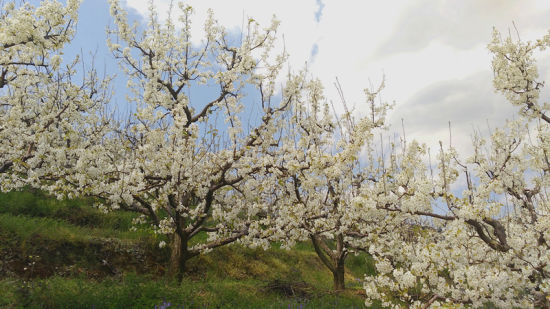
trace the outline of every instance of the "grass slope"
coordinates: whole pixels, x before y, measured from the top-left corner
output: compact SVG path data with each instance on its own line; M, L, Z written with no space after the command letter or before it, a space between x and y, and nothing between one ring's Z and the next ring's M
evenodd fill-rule
M85 200L57 201L35 190L0 194L0 308L7 308L363 308L363 302L360 280L366 272L372 271L372 264L365 255L348 257L346 278L348 290L339 293L331 292L332 280L330 272L323 266L309 243L299 244L295 250L287 251L274 246L268 250L244 248L238 245L226 246L191 260L187 275L181 284L166 278L165 268L169 255L168 249L159 249L157 245L161 238L149 231L130 231L133 214L122 211L104 214L91 207L91 201Z

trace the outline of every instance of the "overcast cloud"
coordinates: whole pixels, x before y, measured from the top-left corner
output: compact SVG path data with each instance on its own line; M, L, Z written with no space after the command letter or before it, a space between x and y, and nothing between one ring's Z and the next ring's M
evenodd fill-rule
M513 21L521 31L538 30L544 30L548 23L549 10L548 1L526 0L519 1L515 0L472 0L450 1L418 0L409 2L414 3L402 12L392 33L382 45L377 48L376 54L381 56L393 53L415 51L426 47L433 41L440 42L458 49L468 49L473 48L479 44L486 45L494 27L503 31L509 28L513 28Z
M291 67L296 70L303 68L306 62L310 73L324 81L328 98L337 102L338 97L333 85L336 76L340 79L348 102L356 105L358 111L364 110L363 90L371 83L376 85L385 73L387 86L383 94L383 100L397 102L389 120L401 132L400 118L404 118L408 138L415 138L434 147L439 139L448 142L448 122L452 121L453 144L462 149L469 149L469 137L474 128L486 129L488 120L493 127L502 124L505 119L513 116L514 108L509 106L501 95L494 93L492 87L491 56L486 48L491 36L493 26L505 34L510 30L516 35L512 21L516 25L522 40L537 39L550 30L550 1L546 0L405 0L383 1L308 0L294 1L289 0L271 1L246 0L220 1L190 0L189 4L195 8L196 16L195 25L201 25L208 8L213 8L216 18L229 29L240 31L243 18L252 17L267 26L274 13L281 22L280 33L287 51L291 54ZM127 0L127 5L144 15L147 11L148 0ZM169 0L158 0L159 12L166 12ZM547 64L540 71L542 77L549 77ZM200 43L201 27L196 27L195 39ZM544 65L550 58L546 57L539 62Z

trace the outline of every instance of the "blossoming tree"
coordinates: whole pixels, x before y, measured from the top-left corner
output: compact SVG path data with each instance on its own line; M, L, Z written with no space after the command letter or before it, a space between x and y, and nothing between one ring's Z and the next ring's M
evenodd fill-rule
M73 37L79 2L70 0L65 6L56 1L43 2L36 8L26 2L16 7L15 2L7 2L0 12L0 190L5 191L15 189L26 185L43 186L47 189L53 189L59 179L71 171L67 168L75 165L81 150L94 143L94 139L104 127L100 112L109 96L108 87L109 79L100 80L95 70L80 72L78 78L75 69L79 62L78 58L67 64L62 64L62 49Z
M181 280L187 260L201 253L239 240L253 229L259 205L254 197L258 182L249 175L268 167L261 159L266 149L276 145L277 129L273 122L280 117L301 85L287 83L277 100L275 96L276 79L286 59L284 52L278 56L273 53L277 22L264 29L251 19L240 37L232 36L216 22L211 12L204 26L205 36L200 46L191 42L191 7L181 4L172 9L167 20L162 23L152 6L148 24L142 32L128 22L126 13L117 0L110 1L115 28L109 30L110 38L108 44L126 74L130 91L129 103L134 103L135 111L126 122L114 127L115 132L87 154L88 160L79 166L82 171L74 181L78 182L84 193L98 197L113 208L122 207L142 214L141 220L152 224L158 233L169 234L171 241L171 271ZM244 126L247 115L241 112L246 108L256 110L259 115ZM190 93L205 86L212 98L202 96L192 97ZM245 106L245 89L251 99L249 105Z
M406 196L400 201L390 192L392 188L390 179L397 171L393 165L396 154L388 146L386 150L378 137L384 135L385 116L390 104L375 102L384 85L383 81L377 90L365 90L368 115L357 119L348 109L338 84L345 113L339 115L330 111L330 106L324 97L322 84L316 80L307 80L304 94L292 106L292 113L284 126L280 145L269 153L272 167L267 178L274 179L273 191L263 191L264 198L269 206L267 223L262 235L272 240L280 241L287 247L291 247L298 241L311 241L316 252L322 262L333 274L334 289L342 291L345 287L345 259L351 253L367 250L383 233L399 234L410 227L407 215L391 214L369 206L378 203L390 205L413 197ZM357 202L361 192L365 193L368 186L372 194L363 194L362 204ZM407 152L413 161L417 152ZM413 144L410 148L416 150L419 145Z
M401 208L394 210L434 219L430 221L439 231L410 244L400 242L398 250L388 245L374 250L388 258L378 260L378 276L367 279L365 287L371 299L383 299L389 304L397 299L407 304L426 308L444 303L467 304L479 307L488 301L499 307L548 307L550 295L550 264L548 196L550 164L548 158L550 131L549 105L538 101L543 84L539 79L533 54L537 50L544 50L550 45L550 34L535 42L514 41L510 38L503 39L496 30L489 48L493 55L494 85L496 90L504 94L509 102L520 108L518 118L493 131L489 139L474 137L474 153L468 160L461 162L452 148L448 150L441 149L438 165L439 176L434 177L432 190L408 193L432 197L432 204L443 206L446 211L436 212L429 209L424 210ZM462 195L450 189L452 184L459 184L464 179Z

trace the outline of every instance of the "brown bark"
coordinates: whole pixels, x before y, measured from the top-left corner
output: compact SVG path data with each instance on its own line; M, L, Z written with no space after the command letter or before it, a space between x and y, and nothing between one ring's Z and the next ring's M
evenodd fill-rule
M336 266L334 271L333 272L333 278L334 290L340 291L341 290L345 290L345 276L344 278L345 272L344 264L344 260L343 258L336 261L335 261L337 265Z
M169 276L175 278L180 282L181 282L185 273L187 261L200 254L200 250L190 248L189 243L190 239L201 231L207 231L211 230L214 231L216 230L203 227L190 233L183 229L178 229L171 235L171 253L168 272ZM240 232L237 232L233 235L225 238L223 238L204 244L203 249L213 249L233 242L245 235L248 231L248 226Z
M345 290L345 261L346 253L344 252L343 239L341 235L336 239L337 243L337 247L335 251L331 250L329 246L325 242L326 240L318 236L310 236L315 250L318 256L326 267L330 270L333 275L333 288L338 291Z
M169 275L181 282L186 269L186 263L193 255L189 254L188 247L187 239L181 237L177 232L172 235L171 252L169 267Z

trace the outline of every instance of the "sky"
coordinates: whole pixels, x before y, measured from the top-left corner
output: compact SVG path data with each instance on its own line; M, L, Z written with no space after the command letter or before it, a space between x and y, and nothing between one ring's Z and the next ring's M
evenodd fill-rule
M453 146L466 153L471 151L470 136L474 129L488 132L487 128L502 125L505 119L513 117L515 110L500 94L494 93L492 85L491 56L486 47L491 38L493 27L505 34L517 37L516 30L522 40L532 40L540 37L550 30L550 0L401 0L383 1L365 0L361 1L339 0L283 0L273 1L251 0L213 1L203 0L183 1L192 6L195 12L193 36L198 45L202 36L201 27L208 8L212 8L218 21L232 31L239 32L245 19L252 18L267 27L274 14L281 22L279 30L279 49L285 48L290 55L290 67L297 71L307 66L311 76L320 78L325 86L327 98L338 104L339 100L334 83L338 77L346 99L359 115L367 109L362 89L376 86L385 75L386 87L382 94L383 101L395 102L395 107L388 117L393 130L401 132L402 118L407 139L414 138L434 148L440 140L449 143L449 122L451 122ZM103 42L105 25L111 24L106 0L85 0L82 5L77 34L73 45L87 51L96 50L96 63L107 67L116 66ZM123 5L130 10L130 19L142 20L147 16L149 0L126 0ZM540 74L543 80L550 76L550 57L543 53L538 57ZM154 0L161 17L166 15L170 0ZM119 78L115 88L123 88L125 83ZM119 95L115 98L121 102L124 98Z

